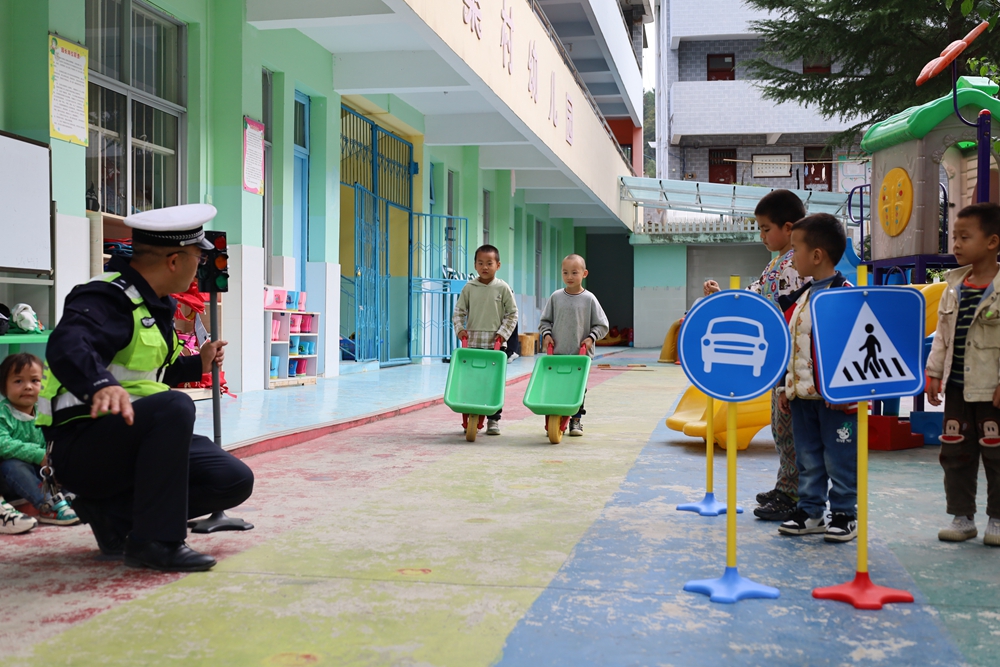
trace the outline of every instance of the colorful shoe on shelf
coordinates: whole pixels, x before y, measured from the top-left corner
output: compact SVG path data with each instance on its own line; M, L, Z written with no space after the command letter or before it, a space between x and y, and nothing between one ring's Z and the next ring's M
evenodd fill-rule
M19 534L27 532L31 530L37 526L37 520L22 513L5 501L0 496L0 534Z
M938 537L940 541L958 542L966 541L974 538L979 534L973 518L966 516L954 516L952 522L938 533Z
M76 513L64 498L60 498L58 501L50 505L46 504L39 509L39 513L37 518L40 523L65 526L77 524L80 520Z

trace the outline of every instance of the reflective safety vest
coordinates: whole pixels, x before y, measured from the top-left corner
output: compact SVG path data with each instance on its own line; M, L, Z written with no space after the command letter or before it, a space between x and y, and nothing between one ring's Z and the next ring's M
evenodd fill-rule
M127 285L123 289L132 302L133 334L130 343L116 354L107 369L129 395L132 400L169 390L168 386L161 381L166 368L177 360L182 348L173 330L173 352L168 360L168 346L145 302L134 285ZM41 427L90 416L77 413L66 419L53 419L59 412L72 407L86 404L67 390L54 375L46 362L43 372L42 387L38 400L36 423ZM110 283L120 278L121 273L111 272L91 279L95 281Z

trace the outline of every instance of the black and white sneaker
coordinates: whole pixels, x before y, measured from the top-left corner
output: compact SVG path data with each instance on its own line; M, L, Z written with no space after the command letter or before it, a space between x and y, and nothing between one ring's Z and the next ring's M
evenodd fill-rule
M803 535L827 532L827 525L824 517L814 518L809 517L803 509L797 508L788 519L779 526L778 530L780 534L789 535Z
M836 512L832 514L829 526L826 531L824 539L828 542L847 542L856 538L857 534L857 523L855 515L841 512Z
M756 500L759 505L764 505L768 503L781 493L777 488L764 492L758 493L756 496Z

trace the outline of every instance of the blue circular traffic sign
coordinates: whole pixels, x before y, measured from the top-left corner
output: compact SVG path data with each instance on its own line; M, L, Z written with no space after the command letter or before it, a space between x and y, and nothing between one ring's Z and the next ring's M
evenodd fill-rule
M789 329L783 315L773 304L754 292L739 290L726 290L699 300L685 317L679 333L678 344L682 368L692 384L709 396L729 402L745 401L762 395L779 383L785 376L791 348Z

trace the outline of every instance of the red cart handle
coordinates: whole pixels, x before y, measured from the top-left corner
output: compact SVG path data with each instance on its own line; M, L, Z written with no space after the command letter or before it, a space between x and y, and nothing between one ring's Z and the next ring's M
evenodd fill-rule
M503 340L501 336L497 336L494 342L494 351L500 351ZM461 347L466 348L468 347L468 336L460 337L460 341Z

